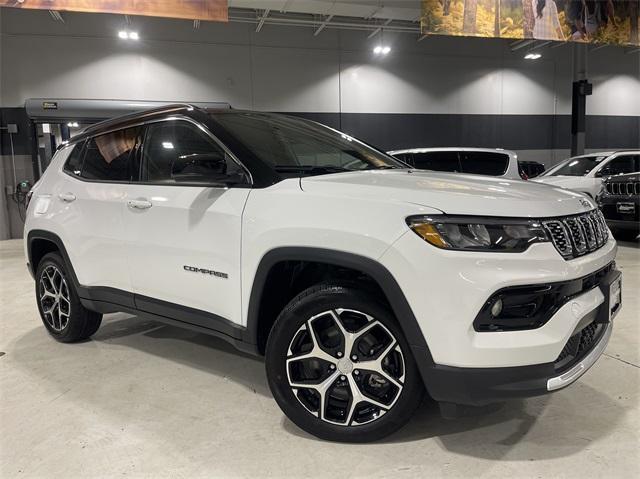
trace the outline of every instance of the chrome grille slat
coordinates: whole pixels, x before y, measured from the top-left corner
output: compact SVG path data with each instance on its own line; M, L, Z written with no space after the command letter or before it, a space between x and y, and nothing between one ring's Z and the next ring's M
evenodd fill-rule
M541 221L550 236L553 244L560 254L566 259L571 259L591 252L603 246L608 241L608 230L602 211L596 210L587 213L567 217L548 219L550 220Z

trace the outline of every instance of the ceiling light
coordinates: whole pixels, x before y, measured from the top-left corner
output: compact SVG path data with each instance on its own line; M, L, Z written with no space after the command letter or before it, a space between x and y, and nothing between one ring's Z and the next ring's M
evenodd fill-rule
M168 149L174 149L174 146L172 142L164 141L166 142L162 142L162 144L163 148Z
M68 122L67 125L69 127L77 128L79 126L78 122Z
M374 54L379 55L379 54L386 55L391 51L391 48L389 46L377 45L373 50Z
M138 32L132 31L122 30L118 32L118 37L122 39L129 40L139 40L139 36Z
M382 51L382 47L380 46L376 46L373 51L376 54L380 54Z
M386 55L387 54L389 53L391 49L390 48L389 46L384 46L382 49L382 54Z
M541 58L542 55L539 53L527 53L524 58L530 60L535 60Z

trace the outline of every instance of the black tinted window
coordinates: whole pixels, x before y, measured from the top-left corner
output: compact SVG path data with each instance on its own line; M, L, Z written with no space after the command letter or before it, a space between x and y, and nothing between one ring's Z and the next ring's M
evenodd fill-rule
M107 181L130 181L138 179L138 168L133 153L138 137L139 129L131 128L101 135L87 140L85 148L84 160L81 177L89 179Z
M195 126L183 121L159 122L148 126L143 148L143 180L151 182L207 184L233 181L238 182L246 181L242 168L229 157L222 148L203 132Z
M64 166L64 171L65 171L75 176L80 176L82 168L82 154L83 152L82 143L73 146L71 151Z
M640 171L640 156L636 155L624 155L616 158L603 167L600 174L605 176L623 174L638 172Z
M502 153L487 152L465 151L461 153L461 164L462 172L472 174L498 176L502 175L506 172L509 162L509 156Z
M460 172L460 166L457 151L435 151L433 152L413 153L413 163L416 168L438 171L451 172Z

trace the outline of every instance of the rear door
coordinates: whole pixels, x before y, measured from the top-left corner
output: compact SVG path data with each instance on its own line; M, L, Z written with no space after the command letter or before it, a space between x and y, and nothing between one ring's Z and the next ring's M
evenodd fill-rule
M131 186L123 200L128 262L138 309L178 319L218 330L222 319L241 323L240 268L241 230L242 213L250 191L248 176L243 168L205 128L187 119L172 119L146 124L143 144L140 150L141 166L141 181Z
M133 128L113 132L90 138L82 145L76 146L63 167L65 178L54 194L54 201L59 201L63 206L59 223L62 230L64 243L80 284L91 287L107 287L130 292L132 288L127 266L127 259L124 245L123 202L126 187L137 172L133 154L139 137L139 129ZM121 297L118 292L113 292L119 297L113 301L120 301ZM122 304L131 304L126 300L122 300Z

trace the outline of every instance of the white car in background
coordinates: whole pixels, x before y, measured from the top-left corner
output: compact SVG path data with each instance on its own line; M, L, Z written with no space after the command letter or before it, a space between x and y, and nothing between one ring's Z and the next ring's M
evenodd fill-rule
M486 148L472 148L444 147L442 148L418 148L389 151L388 153L415 168L436 171L474 174L501 177L512 179L528 179L518 165L517 153L509 150Z
M593 153L569 158L541 175L533 181L570 189L587 195L595 199L601 191L604 178L617 175L640 172L640 150L629 150L625 151L614 151Z

